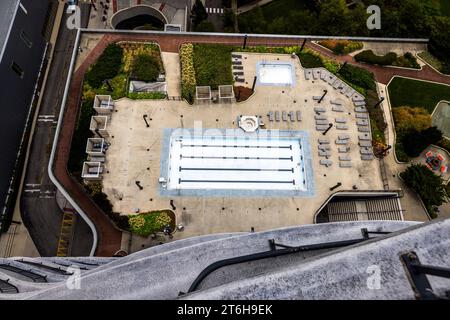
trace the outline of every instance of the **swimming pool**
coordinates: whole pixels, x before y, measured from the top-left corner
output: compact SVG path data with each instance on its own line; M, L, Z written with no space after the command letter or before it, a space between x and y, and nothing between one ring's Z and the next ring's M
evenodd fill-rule
M182 134L174 130L166 140L165 154L161 156L167 160L161 162L161 175L166 181L165 186L161 188L161 194L198 195L288 195L293 196L311 193L311 175L309 152L306 147L307 142L303 132L284 134L268 135L266 130L261 130L256 134L243 134L241 130L233 131L232 135L207 134L202 135Z
M295 68L293 64L288 62L268 62L264 61L262 62L258 62L257 67L257 74L258 78L257 80L259 85L264 85L287 86L293 86L295 82Z

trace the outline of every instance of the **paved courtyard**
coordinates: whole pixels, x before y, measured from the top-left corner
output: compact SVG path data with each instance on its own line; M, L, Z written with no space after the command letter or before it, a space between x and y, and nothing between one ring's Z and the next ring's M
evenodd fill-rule
M251 87L256 71L257 61L273 61L294 63L295 69L295 85L291 87L265 85L256 87L255 94L243 103L199 103L191 106L182 101L153 100L137 101L122 99L115 103L116 112L113 112L108 129L110 146L107 152L107 160L103 177L104 190L112 201L115 211L127 214L163 209L170 209L172 200L178 220L186 226L184 233L177 233L177 237L184 237L202 234L236 231L263 230L292 225L312 223L314 215L324 201L333 193L340 190L352 190L354 185L360 190L383 190L378 160L362 161L358 144L358 133L353 102L322 80L305 80L305 74L298 60L285 55L244 54L243 58L246 86ZM166 197L160 196L159 184L161 155L165 128L226 128L237 129L237 119L239 115L254 115L261 116L264 123L263 129L274 130L306 131L309 135L314 185L314 195L309 197L200 197L176 196ZM319 106L318 102L313 100L313 96L320 96L326 88L328 93L320 106L326 108L329 122L334 123L336 117L346 117L348 130L338 130L334 127L325 135L316 130L315 107ZM340 168L338 146L334 142L343 134L348 136L349 151L347 155L351 160L352 168ZM269 121L267 114L271 111L301 112L301 121ZM333 164L329 167L318 164L323 158L318 155L318 139L326 139L330 141L329 159ZM332 112L330 101L338 99L342 101L343 113ZM333 192L330 188L338 183L343 184ZM147 128L143 118L146 114L150 127ZM141 191L136 184L136 181L140 181Z

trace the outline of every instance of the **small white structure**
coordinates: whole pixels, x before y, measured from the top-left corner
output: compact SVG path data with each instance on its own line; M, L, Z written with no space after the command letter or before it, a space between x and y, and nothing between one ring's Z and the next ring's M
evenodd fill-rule
M91 132L95 134L95 137L102 138L109 137L109 134L107 130L108 118L107 116L93 116L91 117L90 128Z
M206 101L208 100L210 101L212 96L211 91L211 87L209 86L197 86L196 89L196 100Z
M89 138L87 141L86 149L86 153L90 156L95 156L93 157L100 156L100 157L104 156L107 148L107 144L104 138Z
M255 132L259 127L259 118L255 116L241 116L239 120L239 127L245 131L246 132Z
M219 98L220 102L229 102L229 103L233 102L233 101L235 97L234 91L232 85L222 85L220 86L219 87Z
M97 181L102 179L103 167L102 163L98 162L88 162L88 161L83 163L82 176L83 179L87 181Z
M114 108L114 102L111 97L110 95L96 95L94 101L94 108L96 112L100 115L109 115L113 112Z

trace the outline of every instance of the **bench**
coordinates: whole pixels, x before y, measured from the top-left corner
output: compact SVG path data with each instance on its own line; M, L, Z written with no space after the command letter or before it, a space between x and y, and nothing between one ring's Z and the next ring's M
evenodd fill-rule
M337 130L348 130L348 125L344 124L337 124L336 127Z
M327 139L323 139L319 138L318 141L319 144L330 144L330 141Z
M280 122L280 112L279 111L275 111L275 120L276 122Z
M340 162L339 164L340 168L351 168L352 166L351 162Z
M325 166L328 167L332 165L332 161L327 159L325 160L320 160L320 164Z
M300 123L301 119L301 111L298 110L296 113L297 118L297 122L298 120Z
M339 153L348 153L350 151L350 147L346 146L344 147L339 147L338 150Z
M370 128L367 126L359 126L358 129L359 132L370 132Z
M372 146L372 142L370 141L359 141L359 146L362 147L370 147Z
M347 123L347 119L345 118L336 118L335 121L337 123L345 123L343 124Z

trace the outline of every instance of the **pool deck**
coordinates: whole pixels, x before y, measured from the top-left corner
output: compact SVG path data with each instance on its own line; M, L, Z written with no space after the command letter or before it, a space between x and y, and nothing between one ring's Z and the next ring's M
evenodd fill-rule
M344 190L351 190L354 185L360 190L384 190L378 160L362 161L359 154L358 134L353 102L321 80L313 82L305 80L304 72L298 60L286 55L270 54L270 60L291 62L295 65L296 83L295 87L265 86L257 86L254 95L245 102L222 104L205 103L190 105L182 101L153 100L135 101L124 99L116 101L116 110L113 114L108 128L111 145L107 152L106 170L103 176L104 190L112 201L115 211L125 214L133 214L137 208L142 212L151 210L170 209L170 200L173 200L178 223L185 224L185 230L175 234L175 239L203 234L242 231L248 231L253 227L256 231L288 226L313 223L314 214L332 193ZM237 128L236 118L240 115L261 115L267 130L307 131L310 137L312 169L314 176L314 197L219 197L160 196L159 189L160 165L165 128ZM341 99L348 119L349 130L341 131L334 128L324 137L321 132L316 131L314 107L318 104L311 98L322 93L324 89L330 91L321 105L330 107L330 100ZM347 133L350 137L350 151L348 155L352 158L352 168L340 168L337 147L334 143L338 136ZM263 54L243 54L243 63L245 72L246 86L250 87L255 75L257 62L269 58ZM318 138L326 138L330 140L332 148L331 160L334 164L329 168L319 165ZM269 122L267 112L276 110L290 112L300 110L302 114L302 121ZM143 119L144 114L148 115L150 127L147 128ZM334 123L334 117L343 115L328 112L328 116ZM339 181L343 186L331 192L330 190ZM144 190L139 190L134 181L139 181Z

